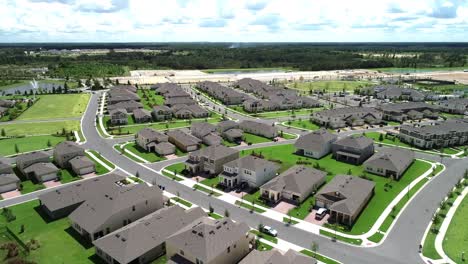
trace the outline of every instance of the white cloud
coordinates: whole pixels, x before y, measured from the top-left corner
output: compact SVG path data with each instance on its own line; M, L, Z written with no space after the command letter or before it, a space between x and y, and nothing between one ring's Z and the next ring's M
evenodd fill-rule
M3 20L0 24L0 41L132 41L226 41L237 42L260 41L444 41L468 41L468 35L463 33L468 24L468 2L460 0L355 0L351 1L339 0L291 0L286 3L281 0L260 1L240 0L235 1L219 0L181 0L175 1L149 0L5 0L0 3L0 16Z

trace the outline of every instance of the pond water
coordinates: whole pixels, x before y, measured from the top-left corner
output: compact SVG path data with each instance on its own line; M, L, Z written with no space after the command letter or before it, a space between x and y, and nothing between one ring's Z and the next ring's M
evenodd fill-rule
M20 85L4 90L5 94L8 95L12 95L18 92L22 94L26 91L27 92L31 91L29 90L34 90L41 89L45 91L50 91L54 88L52 87L58 88L60 85L63 88L64 83L56 82L58 83L46 83L38 82L37 85L37 89L33 87L32 83Z

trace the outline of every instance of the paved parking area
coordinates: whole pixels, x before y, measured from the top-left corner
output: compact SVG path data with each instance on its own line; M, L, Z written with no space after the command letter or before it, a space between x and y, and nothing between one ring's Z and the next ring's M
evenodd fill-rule
M330 215L327 213L322 220L317 220L315 219L315 215L317 210L314 209L304 220L305 221L318 225L322 225L327 222Z
M275 207L271 208L276 211L284 214L288 214L289 210L295 207L294 205L283 201L281 201Z
M164 156L167 160L171 160L177 158L178 158L178 156L174 154L169 155Z
M21 192L18 190L14 190L12 191L6 192L1 194L2 199L7 199L16 197L21 195Z

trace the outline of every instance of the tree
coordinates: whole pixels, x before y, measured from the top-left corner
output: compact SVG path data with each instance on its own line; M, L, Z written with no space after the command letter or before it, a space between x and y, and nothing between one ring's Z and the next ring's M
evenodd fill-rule
M136 178L140 178L140 175L138 170L135 175Z
M1 136L4 137L6 136L6 133L4 129L2 127L1 132Z
M317 252L319 248L319 244L317 242L313 241L311 245L311 249L314 254L314 259L316 256Z
M50 138L47 143L47 147L49 147L49 149L52 145L51 140L50 142Z
M379 140L381 143L384 139L383 135L381 132L379 136Z
M14 145L15 151L17 153L21 152L20 151L19 148L17 144Z
M225 217L229 217L230 215L229 211L226 209L225 210L224 215Z
M214 209L210 203L209 205L209 211L212 215L214 213Z

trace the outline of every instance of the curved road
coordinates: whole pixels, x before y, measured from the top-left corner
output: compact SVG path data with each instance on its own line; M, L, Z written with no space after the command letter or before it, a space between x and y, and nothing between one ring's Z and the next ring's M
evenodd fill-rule
M423 263L418 251L418 247L426 228L441 200L456 183L468 167L466 160L444 158L443 163L447 166L446 170L428 184L412 201L403 212L386 239L380 246L369 248L357 247L337 242L333 242L328 238L305 232L292 226L286 226L282 223L238 207L207 195L172 180L157 173L161 168L175 162L184 161L183 157L179 159L144 165L133 162L113 149L113 145L118 142L122 142L122 139L102 139L95 128L95 119L98 108L99 93L92 95L90 103L82 121L82 131L87 140L83 147L97 151L104 157L116 165L123 171L134 174L138 171L142 179L153 184L163 185L171 193L179 193L181 197L205 208L211 206L221 215L225 210L229 210L231 217L235 220L246 222L250 226L255 227L260 223L272 226L278 230L281 238L308 249L313 241L318 242L320 248L319 252L345 263L367 264L384 263ZM0 201L0 206L6 206L35 198L41 191L26 196ZM435 156L416 152L417 157L435 160L440 160ZM265 146L277 144L273 143L264 143ZM291 143L291 140L284 143Z

